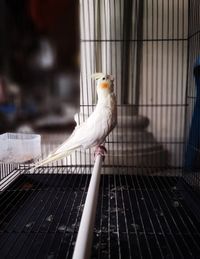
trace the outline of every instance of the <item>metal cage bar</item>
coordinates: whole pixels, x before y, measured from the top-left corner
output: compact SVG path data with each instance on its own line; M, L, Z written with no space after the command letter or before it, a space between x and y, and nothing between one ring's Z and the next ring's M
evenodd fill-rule
M136 0L130 1L116 0L80 0L80 42L81 46L80 105L79 122L84 121L94 109L96 101L96 84L90 79L90 74L101 71L113 75L115 79L115 88L117 96L118 125L106 140L106 146L109 151L101 170L101 157L97 158L93 173L91 169L93 165L92 152L78 150L70 157L38 169L31 175L28 169L28 164L13 165L1 164L0 190L6 189L0 195L1 218L0 225L0 248L5 256L11 257L16 256L20 258L33 256L71 258L74 251L74 258L88 258L91 249L91 256L95 258L171 258L191 258L200 255L200 225L195 215L200 214L199 201L200 180L199 173L199 141L190 142L190 135L194 140L198 139L200 128L199 122L195 127L195 131L191 130L195 107L198 102L197 87L194 75L194 69L200 48L200 0ZM42 153L44 157L66 138L67 133L43 135ZM188 147L196 156L189 169L186 166ZM199 70L195 75L200 78Z

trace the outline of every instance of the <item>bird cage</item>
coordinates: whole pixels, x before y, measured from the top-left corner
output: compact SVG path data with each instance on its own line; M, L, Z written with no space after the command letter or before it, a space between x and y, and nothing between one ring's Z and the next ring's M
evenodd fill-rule
M86 120L94 109L97 101L95 82L90 75L97 72L113 75L117 102L118 122L117 126L106 139L105 147L109 150L102 165L99 192L97 188L97 212L93 211L94 216L93 242L89 236L91 248L90 258L198 258L200 251L200 227L199 222L200 208L199 145L200 141L199 122L200 52L200 2L196 0L104 0L79 0L80 22L81 71L80 76L80 111L76 118L78 124ZM2 191L0 198L0 253L3 258L72 258L80 223L87 197L94 161L93 150L76 150L73 154L64 159L39 168L30 173L30 164L1 164L0 186ZM49 152L64 141L66 134L42 135L42 156L46 157Z

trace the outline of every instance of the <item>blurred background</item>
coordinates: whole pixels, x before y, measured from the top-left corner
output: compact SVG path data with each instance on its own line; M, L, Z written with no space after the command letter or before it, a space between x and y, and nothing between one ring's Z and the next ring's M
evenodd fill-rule
M73 116L76 111L79 104L79 19L78 2L73 0L0 0L0 67L0 133L11 131L26 132L57 130L58 128L64 130L70 130L74 123Z

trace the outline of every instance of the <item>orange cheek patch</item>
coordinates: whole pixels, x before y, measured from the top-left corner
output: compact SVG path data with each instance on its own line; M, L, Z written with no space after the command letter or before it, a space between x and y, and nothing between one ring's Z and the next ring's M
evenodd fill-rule
M109 84L106 82L104 82L100 84L100 87L104 89L108 88Z

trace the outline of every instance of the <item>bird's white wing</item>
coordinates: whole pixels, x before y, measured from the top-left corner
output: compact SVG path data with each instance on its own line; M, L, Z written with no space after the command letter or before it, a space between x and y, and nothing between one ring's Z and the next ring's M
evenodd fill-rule
M36 164L35 167L38 167L59 159L60 159L69 155L76 149L80 147L86 148L98 145L102 143L110 131L111 129L111 122L109 118L109 116L105 116L105 111L103 111L95 110L87 120L80 125L77 125L70 137L51 153L50 153L48 157L41 161Z
M116 109L112 109L111 109L107 107L96 107L94 111L86 121L81 124L76 126L75 130L73 132L69 138L59 147L57 148L56 153L61 152L70 148L76 148L81 146L81 147L85 148L92 147L98 145L99 145L104 141L106 137L110 132L116 125L117 116L116 111ZM116 108L116 103L115 96L112 96L111 101L111 107L115 107ZM78 124L78 120L76 115L76 120Z
M48 155L48 157L39 162L35 164L35 168L42 166L49 163L67 156L71 154L73 151L81 146L81 142L84 140L85 136L85 131L86 133L85 127L85 123L82 124L77 126L76 127L70 137L57 148L52 152Z

